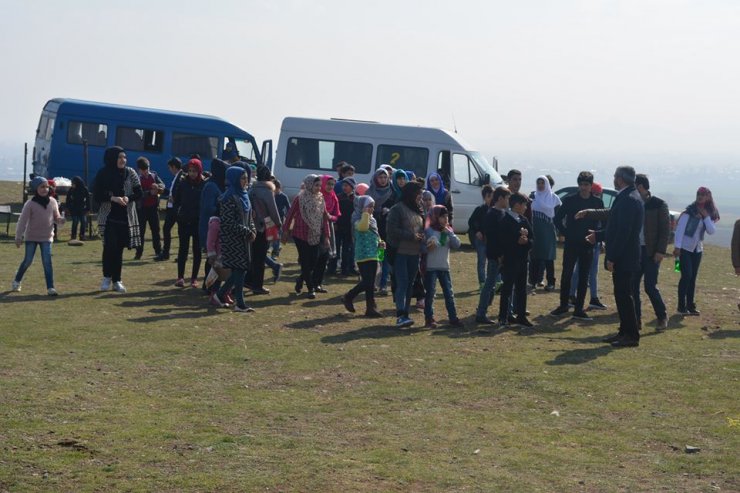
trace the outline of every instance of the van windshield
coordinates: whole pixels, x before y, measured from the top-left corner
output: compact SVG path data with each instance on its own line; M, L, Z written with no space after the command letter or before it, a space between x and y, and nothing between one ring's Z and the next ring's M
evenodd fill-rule
M493 187L494 185L504 182L502 178L498 173L489 163L486 159L481 153L474 151L468 153L483 174L489 174L490 178L490 183Z

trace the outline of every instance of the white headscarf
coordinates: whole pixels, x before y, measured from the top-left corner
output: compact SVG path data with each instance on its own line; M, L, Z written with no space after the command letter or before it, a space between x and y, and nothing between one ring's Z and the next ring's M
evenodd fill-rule
M552 192L549 180L546 176L542 175L537 178L537 181L544 180L545 188L543 192L536 189L534 193L535 197L532 203L532 210L540 212L544 214L550 218L554 218L555 214L555 208L561 205L561 201L559 197Z

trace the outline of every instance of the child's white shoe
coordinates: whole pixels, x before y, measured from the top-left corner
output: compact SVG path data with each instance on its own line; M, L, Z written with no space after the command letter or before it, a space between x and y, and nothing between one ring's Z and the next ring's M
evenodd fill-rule
M21 290L21 283L17 281L13 280L12 283L12 291L15 292L20 292Z
M56 289L54 288L49 288L47 291L48 296L53 296L51 297L58 296L58 293Z
M113 290L120 293L125 293L126 291L126 289L122 283L123 282L118 281L113 283Z
M113 280L109 277L104 277L101 284L100 289L102 291L106 291L110 290L112 281Z

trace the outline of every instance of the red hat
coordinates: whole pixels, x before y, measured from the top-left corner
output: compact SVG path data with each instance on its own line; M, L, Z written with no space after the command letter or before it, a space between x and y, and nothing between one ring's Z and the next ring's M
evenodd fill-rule
M603 193L603 188L601 184L597 182L595 182L592 184L592 188L591 190L592 194L596 194L598 195Z

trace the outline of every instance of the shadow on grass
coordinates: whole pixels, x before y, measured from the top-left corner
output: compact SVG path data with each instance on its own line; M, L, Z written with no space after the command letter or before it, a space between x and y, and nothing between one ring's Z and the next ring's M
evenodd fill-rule
M420 331L421 330L412 328L408 329L398 329L389 323L389 324L369 326L350 331L345 333L327 336L321 338L321 343L332 344L341 344L362 339L382 339L386 338L408 336Z
M607 344L597 348L585 348L566 351L558 355L552 360L544 363L551 366L566 365L576 365L586 363L608 354L616 349L610 345Z
M292 329L311 329L328 324L347 321L348 317L346 313L337 313L335 314L320 318L311 318L304 320L292 322L284 325L284 327Z
M740 337L740 330L733 330L721 329L716 331L708 333L708 337L711 339L719 339L717 340L732 338L736 338Z
M102 293L98 290L87 292L59 293L56 297L51 297L45 294L29 294L17 293L10 291L5 291L0 294L0 303L7 302L35 302L43 300L54 301L61 301L65 299L69 299L79 297L92 297Z

